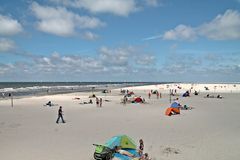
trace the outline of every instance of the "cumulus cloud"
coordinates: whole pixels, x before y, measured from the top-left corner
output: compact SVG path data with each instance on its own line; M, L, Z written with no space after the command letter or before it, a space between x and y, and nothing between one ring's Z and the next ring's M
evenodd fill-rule
M35 2L30 7L34 14L39 20L37 23L37 28L41 31L48 33L53 34L60 36L71 36L75 34L76 33L76 29L91 29L100 27L104 25L104 23L98 19L94 17L82 16L79 15L67 10L66 8L60 7L55 8L53 7L46 6L42 6Z
M9 36L14 35L22 31L23 30L22 26L18 21L6 16L0 15L0 35L5 36Z
M26 61L19 61L15 62L10 66L6 64L2 64L1 73L9 76L14 75L32 77L46 77L51 78L64 76L62 79L66 78L66 75L73 77L81 78L83 75L87 77L95 75L100 75L100 77L104 75L110 75L114 77L130 75L133 73L141 72L145 71L149 71L152 66L155 57L139 49L139 46L126 46L122 47L112 48L106 47L102 47L97 51L97 55L93 56L69 55L62 55L56 52L55 52L48 56L36 56L28 57ZM16 74L21 73L22 75Z
M65 5L66 6L78 8L83 8L91 12L92 13L111 13L120 16L126 16L133 12L137 10L137 8L135 0L51 0L51 1L56 3Z
M14 50L15 46L15 45L14 41L8 39L2 38L0 38L0 52L6 52Z
M97 39L100 37L98 35L92 32L88 31L87 31L83 33L82 37L83 39L92 41Z
M178 25L175 29L171 30L168 31L164 33L163 38L165 40L194 40L196 38L196 34L195 30L191 27L183 25Z
M131 60L131 56L133 53L133 48L131 47L121 48L111 49L106 47L102 47L100 50L100 56L101 62L102 60L104 64L110 66L110 65L119 66L128 66L129 62L130 58Z
M138 47L134 46L128 46L126 47L121 47L112 49L107 47L102 47L100 50L100 58L103 63L108 66L124 66L126 67L140 65L146 66L144 67L151 66L155 61L155 56L148 54L144 51L141 51Z
M136 58L136 63L140 65L151 65L155 63L156 57L155 56L147 55L141 55Z
M207 38L217 40L223 40L240 39L240 13L237 11L231 10L227 10L223 15L219 15L209 23L206 23L199 27L200 34L207 37Z
M176 27L175 28L165 32L163 35L157 35L145 38L142 40L152 40L161 38L164 40L185 40L190 41L194 40L199 37L205 37L209 39L218 40L229 40L240 39L240 14L238 11L234 10L227 10L223 15L221 14L215 17L212 21L208 22L196 27L188 26L181 24Z

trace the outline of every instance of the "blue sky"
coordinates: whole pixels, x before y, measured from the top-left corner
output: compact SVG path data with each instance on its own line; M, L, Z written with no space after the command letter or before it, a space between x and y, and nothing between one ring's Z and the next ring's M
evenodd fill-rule
M173 81L196 82L240 82L240 0L203 0L199 1L193 0L103 0L20 0L16 1L0 0L0 81Z

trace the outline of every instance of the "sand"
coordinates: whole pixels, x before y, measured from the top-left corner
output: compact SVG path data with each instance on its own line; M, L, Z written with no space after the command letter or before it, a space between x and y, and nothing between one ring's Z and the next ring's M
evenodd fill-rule
M181 114L169 117L164 115L165 109L170 105L169 101L168 88L163 89L163 86L154 86L157 88L162 87L162 99L157 99L155 95L148 99L147 94L150 90L155 88L153 86L143 87L127 88L146 99L147 104L130 104L124 105L119 102L122 97L119 93L119 89L114 90L110 93L104 94L97 91L96 95L104 99L110 100L110 102L104 102L102 108L97 108L95 104L79 104L80 102L89 101L88 96L92 93L77 93L36 97L30 97L18 99L14 99L14 107L11 107L11 100L0 100L0 159L5 160L53 160L57 159L62 160L92 160L94 151L93 143L101 144L113 136L121 134L127 134L136 141L142 138L145 144L145 152L148 152L154 160L212 160L214 159L223 160L229 159L234 160L238 160L240 155L240 115L240 95L237 89L231 92L231 89L226 90L216 89L208 92L214 95L220 92L224 99L210 98L202 98L207 94L201 90L200 95L184 98L180 97L180 103L185 104L195 108L191 110L181 111ZM42 105L50 100L56 104L62 105L66 122L65 124L60 123L56 125L58 106L48 107ZM74 100L75 97L80 97L80 100ZM189 87L184 85L184 89Z

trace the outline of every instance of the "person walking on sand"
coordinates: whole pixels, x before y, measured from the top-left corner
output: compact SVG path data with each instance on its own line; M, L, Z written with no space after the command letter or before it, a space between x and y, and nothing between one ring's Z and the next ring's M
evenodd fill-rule
M62 106L60 106L58 112L58 117L56 123L59 123L59 120L61 117L62 123L66 123L65 122L63 118L63 115Z
M102 107L102 99L101 97L99 103L100 107Z
M151 97L151 93L149 91L148 96L149 100Z
M157 99L159 99L159 92L157 92Z
M99 107L99 100L97 96L96 99L96 106Z

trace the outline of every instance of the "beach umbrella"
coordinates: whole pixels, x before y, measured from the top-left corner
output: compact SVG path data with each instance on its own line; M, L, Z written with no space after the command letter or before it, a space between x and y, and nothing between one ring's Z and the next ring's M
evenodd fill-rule
M119 136L115 136L108 140L105 144L105 146L110 148L112 149L116 146L121 146L122 148L129 149L136 149L136 144L131 138L126 135L117 135Z
M179 103L175 102L174 101L171 105L171 108L178 108L179 107Z

